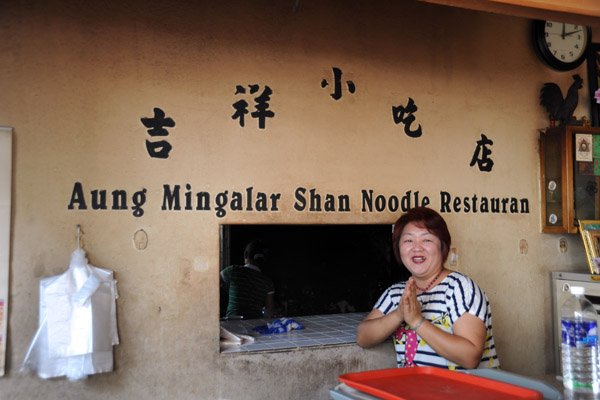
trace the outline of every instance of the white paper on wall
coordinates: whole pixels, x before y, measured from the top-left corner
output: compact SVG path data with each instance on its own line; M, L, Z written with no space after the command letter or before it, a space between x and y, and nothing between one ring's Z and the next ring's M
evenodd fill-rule
M4 376L5 372L5 363L6 341L8 312L9 276L10 244L11 211L12 165L12 128L4 127L0 127L0 376Z

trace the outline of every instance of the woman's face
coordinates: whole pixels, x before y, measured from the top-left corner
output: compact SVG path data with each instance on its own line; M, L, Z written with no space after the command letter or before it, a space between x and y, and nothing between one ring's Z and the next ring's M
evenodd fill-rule
M410 221L404 228L399 240L399 244L400 256L403 263L411 273L413 275L418 277L427 278L437 273L442 266L442 262L441 241L433 234L425 228L421 228Z

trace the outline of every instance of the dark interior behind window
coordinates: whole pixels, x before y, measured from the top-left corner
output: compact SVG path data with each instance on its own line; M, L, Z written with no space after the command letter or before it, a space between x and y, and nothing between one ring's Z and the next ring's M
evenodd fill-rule
M261 239L267 242L270 248L269 263L263 272L271 276L275 284L276 298L282 312L286 317L369 311L384 290L393 283L408 277L408 270L396 263L392 248L392 224L323 225L221 225L221 270L229 265L244 265L243 254L246 244L253 239ZM221 287L221 317L226 310L227 292Z

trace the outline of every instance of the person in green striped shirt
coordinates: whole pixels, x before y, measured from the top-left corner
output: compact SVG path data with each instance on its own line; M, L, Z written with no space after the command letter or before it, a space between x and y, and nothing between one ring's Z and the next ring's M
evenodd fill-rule
M275 290L273 280L262 271L262 267L267 263L268 249L266 243L260 240L254 240L247 244L244 253L245 265L241 266L237 265L232 265L225 268L221 271L221 278L228 288L228 304L226 313L226 317L242 317L245 319L250 319L266 317L273 317L274 313L274 300Z

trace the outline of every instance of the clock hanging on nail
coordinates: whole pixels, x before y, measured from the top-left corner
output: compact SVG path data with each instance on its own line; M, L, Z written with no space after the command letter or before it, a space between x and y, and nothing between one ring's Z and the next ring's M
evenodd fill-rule
M564 71L572 70L582 64L586 56L588 47L591 41L591 28L584 26L575 24L551 21L535 20L533 26L534 44L541 58L551 67L557 70Z

